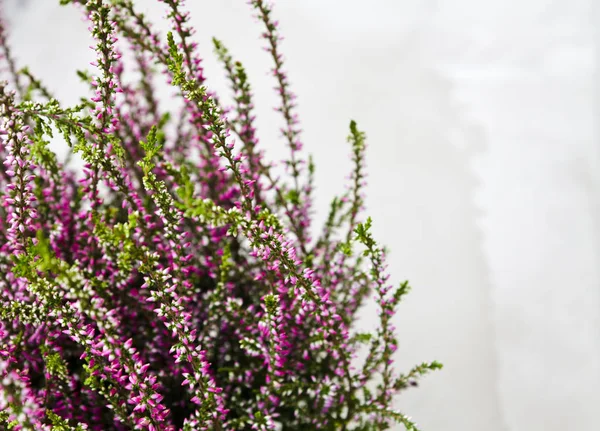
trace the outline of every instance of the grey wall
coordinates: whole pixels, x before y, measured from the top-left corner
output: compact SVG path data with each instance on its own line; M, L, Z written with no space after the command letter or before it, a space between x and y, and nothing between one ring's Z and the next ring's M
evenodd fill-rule
M595 101L599 41L593 30L600 16L592 7L594 0L412 1L378 0L279 0L276 11L286 38L287 65L299 99L307 149L314 154L317 165L317 205L320 218L331 197L342 188L350 165L345 137L348 120L353 117L369 133L369 171L368 210L374 217L376 235L391 247L390 264L395 280L410 279L414 289L397 316L401 337L398 362L407 368L417 361L440 359L447 367L398 399L398 407L412 415L425 430L498 431L599 430L596 414L600 400L599 202L599 148ZM5 0L12 27L12 41L21 64L28 64L64 100L74 102L82 88L73 82L71 70L86 67L91 58L85 28L76 11L59 8L55 0ZM286 153L273 128L275 98L266 72L271 65L258 40L260 26L252 21L244 0L188 2L195 20L211 87L222 91L226 87L209 45L211 35L221 38L246 65L257 92L260 136L271 158L282 159ZM160 18L163 7L150 0L140 1L153 17ZM364 312L361 325L373 325L376 314L373 306Z

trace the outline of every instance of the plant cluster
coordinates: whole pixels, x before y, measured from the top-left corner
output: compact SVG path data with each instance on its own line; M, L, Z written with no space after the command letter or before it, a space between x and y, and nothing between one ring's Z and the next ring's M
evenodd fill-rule
M63 106L31 71L16 67L2 26L0 33L2 59L11 81L0 83L0 299L0 427L15 430L384 430L395 421L414 431L415 423L392 407L394 395L440 364L426 362L403 374L396 372L392 358L397 346L392 317L409 284L391 287L382 249L371 235L371 220L363 216L365 134L351 121L349 136L354 166L347 191L333 200L325 226L312 239L311 206L314 167L302 152L301 131L280 48L279 30L270 6L263 0L249 2L264 28L263 37L273 61L282 118L281 136L290 151L284 178L276 177L259 144L254 117L253 94L244 68L217 39L212 42L232 87L234 106L225 107L206 87L201 57L182 0L163 0L172 31L162 37L131 0L60 0L85 12L94 41L94 70L76 72L91 90L76 106ZM379 307L379 328L371 334L354 328L358 309L373 292ZM155 84L161 78L174 85L181 106L170 113L156 96ZM56 136L69 145L69 156L63 161L51 149L48 142ZM121 54L126 49L132 53L134 74L127 74ZM84 166L77 170L70 158L79 156ZM361 345L367 351L365 360L356 360Z

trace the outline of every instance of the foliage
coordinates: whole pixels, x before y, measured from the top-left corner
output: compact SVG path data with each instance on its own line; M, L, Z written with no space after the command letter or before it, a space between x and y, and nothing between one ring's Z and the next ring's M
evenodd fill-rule
M414 431L417 425L392 407L394 394L414 384L417 377L442 366L437 362L421 364L403 375L394 370L393 356L398 344L391 320L409 284L390 287L383 251L371 234L371 218L363 219L365 134L351 121L349 139L354 167L347 192L333 200L323 232L312 240L311 211L314 165L302 153L301 131L280 48L280 35L270 6L261 0L249 2L265 29L263 35L273 60L283 124L281 135L290 151L285 179L275 177L261 150L254 121L252 90L245 69L218 39L212 40L233 89L234 106L227 110L206 86L202 64L182 0L162 0L173 31L161 37L130 0L60 1L82 10L88 19L96 56L93 72L77 71L79 78L89 85L91 94L75 106L63 106L29 69L18 70L1 27L0 48L11 82L0 83L0 156L4 161L1 172L0 243L0 422L4 429L25 430L385 430L395 421ZM379 306L379 329L373 333L356 331L356 313L372 292ZM155 96L154 85L163 73L178 92L182 110L170 113ZM58 132L70 148L68 160L62 162L47 144ZM127 79L120 49L130 49L135 59L136 79ZM74 153L85 163L81 170L68 161ZM356 355L362 345L369 352L361 364Z

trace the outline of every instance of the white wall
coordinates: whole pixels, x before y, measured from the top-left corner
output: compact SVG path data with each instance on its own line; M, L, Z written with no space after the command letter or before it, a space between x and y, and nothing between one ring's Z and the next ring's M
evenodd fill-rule
M593 0L415 1L379 0L280 0L275 11L282 24L291 79L298 94L307 150L314 154L317 165L317 204L321 217L331 197L342 187L350 165L346 140L348 119L354 118L369 135L369 212L374 216L376 235L391 247L390 266L397 281L408 277L415 289L401 308L398 324L401 334L400 363L407 368L417 361L439 359L447 367L398 400L398 407L413 416L425 430L498 431L598 430L596 415L600 401L599 207L599 167L595 72L599 41L593 31L599 16L592 8ZM85 68L91 57L84 25L73 10L60 9L53 0L5 0L11 21L13 45L21 64L30 64L64 100L75 101L79 88L70 74L74 67ZM244 0L190 2L212 88L226 88L208 42L213 35L221 38L247 67L258 94L260 137L274 159L286 156L271 122L277 120L271 109L276 102L266 70L271 66L258 38L261 27L252 21ZM150 0L141 2L158 19L162 9ZM374 308L363 314L365 326L374 319Z

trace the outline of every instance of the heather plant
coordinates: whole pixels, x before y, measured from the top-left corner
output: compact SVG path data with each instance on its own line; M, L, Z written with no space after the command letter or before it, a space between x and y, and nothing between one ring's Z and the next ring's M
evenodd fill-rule
M354 168L346 191L334 199L322 230L311 225L314 166L304 155L295 101L284 67L277 22L267 2L254 0L249 3L261 23L280 100L282 143L289 148L285 175L275 176L275 164L266 162L255 125L252 89L244 68L218 39L212 42L233 90L233 106L226 106L206 87L202 61L182 0L162 0L172 29L166 36L158 33L131 0L60 1L84 12L95 42L93 70L76 72L91 90L76 106L64 106L32 71L18 68L7 43L4 26L0 30L3 68L9 80L0 84L1 187L0 226L0 422L5 430L385 430L397 422L414 431L417 425L393 407L394 396L440 365L436 362L421 364L402 374L394 368L393 357L398 345L392 320L400 299L410 290L407 282L391 287L383 250L371 234L371 219L363 216L365 134L351 121L348 140ZM365 332L356 327L358 309L371 296L379 304L377 331ZM155 86L161 78L174 86L180 106L169 109L156 97ZM70 150L66 159L57 156L48 145L52 139L62 138ZM134 61L125 64L120 55L127 49ZM81 168L70 161L77 156L83 163Z

